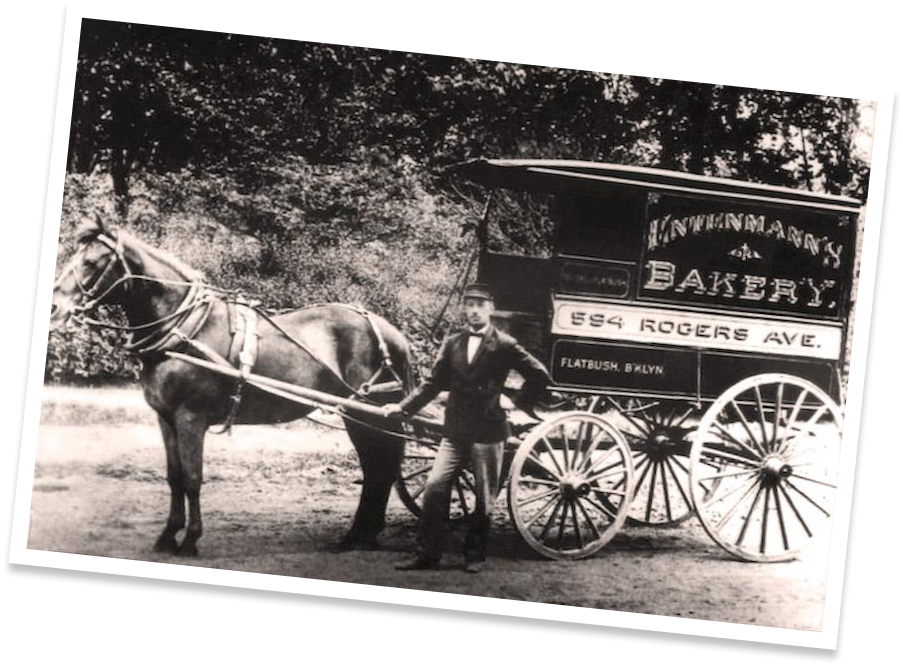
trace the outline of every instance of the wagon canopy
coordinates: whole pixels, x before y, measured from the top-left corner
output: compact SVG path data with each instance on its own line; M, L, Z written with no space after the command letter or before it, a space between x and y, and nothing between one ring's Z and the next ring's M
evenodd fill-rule
M531 191L596 193L611 188L633 188L708 198L723 198L744 201L816 208L823 210L858 212L862 203L854 198L816 193L795 189L651 168L571 160L489 159L478 159L451 166L447 172L489 187Z

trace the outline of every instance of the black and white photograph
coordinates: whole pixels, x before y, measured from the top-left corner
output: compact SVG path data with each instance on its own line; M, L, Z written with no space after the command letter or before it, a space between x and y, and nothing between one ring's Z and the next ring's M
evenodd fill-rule
M59 95L64 125L56 130L46 216L45 245L35 315L30 397L36 404L24 423L10 561L24 564L428 607L834 649L852 494L892 97L879 90L871 97L602 71L287 37L161 22L70 15Z

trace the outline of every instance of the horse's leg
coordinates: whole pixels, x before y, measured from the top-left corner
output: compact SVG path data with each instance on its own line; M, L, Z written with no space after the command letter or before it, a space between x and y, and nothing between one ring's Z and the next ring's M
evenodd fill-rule
M169 516L166 526L154 546L154 551L175 553L178 547L175 535L185 526L185 496L178 445L176 434L170 422L163 415L158 415L158 420L164 441L166 451L167 469L167 480L170 487L171 501Z
M404 441L396 437L378 432L360 424L346 421L346 429L359 457L363 472L363 482L360 500L352 526L339 545L340 549L366 548L377 548L376 537L384 526L387 503L391 489L397 477L404 451Z
M200 503L200 492L203 476L203 447L207 426L206 416L182 408L176 413L176 430L182 483L188 502L188 523L184 538L176 553L183 556L197 556L198 552L196 544L202 533L202 525Z

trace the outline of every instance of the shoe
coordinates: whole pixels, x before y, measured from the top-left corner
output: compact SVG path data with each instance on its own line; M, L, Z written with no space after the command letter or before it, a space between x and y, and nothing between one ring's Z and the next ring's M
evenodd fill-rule
M463 569L465 573L475 574L480 572L482 568L482 562L476 561L466 561Z
M428 570L438 570L440 567L438 561L419 556L415 556L415 557L407 561L396 564L394 569L401 571Z

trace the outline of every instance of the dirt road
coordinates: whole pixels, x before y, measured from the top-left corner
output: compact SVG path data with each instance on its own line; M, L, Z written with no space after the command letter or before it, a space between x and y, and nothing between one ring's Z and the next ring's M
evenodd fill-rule
M32 500L28 548L140 560L171 561L198 566L654 614L817 631L821 629L828 545L816 542L799 561L777 564L755 564L733 561L709 540L695 519L669 531L626 526L610 544L592 558L574 563L542 560L524 545L502 508L497 515L490 559L483 573L474 577L460 571L461 534L452 534L443 572L396 572L392 564L408 555L414 543L414 519L393 493L380 551L334 554L328 550L350 525L360 488L358 463L344 432L304 423L275 427L237 427L230 436L209 434L205 451L204 530L198 559L186 560L150 551L163 525L169 504L162 442L152 414L135 391L83 391L46 391L39 439Z

